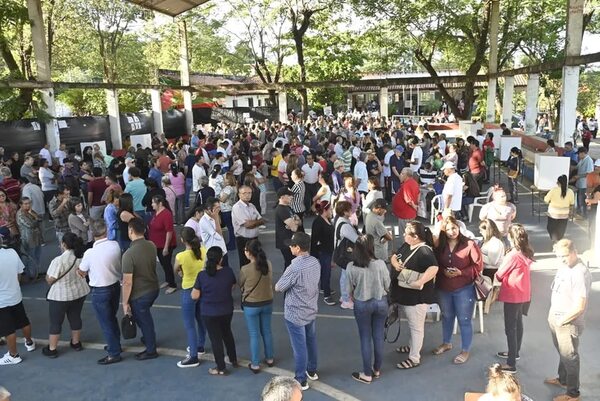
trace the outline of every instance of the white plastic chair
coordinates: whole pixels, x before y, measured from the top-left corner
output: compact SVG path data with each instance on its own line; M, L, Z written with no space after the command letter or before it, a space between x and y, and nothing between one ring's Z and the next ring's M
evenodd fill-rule
M474 310L472 318L475 319L477 315L477 311L479 314L479 331L480 333L484 333L484 322L483 318L484 301L477 301L476 306ZM457 334L458 330L458 322L456 318L455 319L453 333L453 334Z
M435 195L431 200L431 208L430 224L433 225L434 223L435 218L439 212L440 213L443 209L443 199L441 194L439 195ZM436 201L438 206L436 208Z
M472 222L472 218L475 208L480 208L487 203L489 203L491 196L493 192L493 187L491 187L485 192L480 192L481 196L475 197L473 203L469 204L468 207L468 214L469 222Z
M427 313L434 313L435 315L435 322L440 321L441 310L438 304L429 304L428 307Z

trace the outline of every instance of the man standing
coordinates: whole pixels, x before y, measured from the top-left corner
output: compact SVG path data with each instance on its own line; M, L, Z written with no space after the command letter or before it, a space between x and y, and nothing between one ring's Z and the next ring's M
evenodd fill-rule
M442 170L447 179L442 191L443 206L445 209L449 209L453 211L457 217L460 213L462 206L463 180L457 172L454 163L446 161L442 167Z
M340 160L336 160L333 165L334 170L331 176L333 185L332 192L335 197L339 194L341 188L343 188L344 182L343 184L344 163Z
M391 182L391 177L392 173L391 171L390 160L394 154L391 144L387 143L383 145L383 149L385 153L383 160L383 175L384 181L383 185L385 189L385 193L384 195L386 200L391 200L392 196L391 187L392 189Z
M359 192L362 196L366 196L368 192L368 180L369 174L368 176L367 166L365 162L366 156L366 152L360 152L358 159L354 167L354 177L356 182L356 186Z
M318 310L319 282L320 278L320 265L318 260L309 254L311 238L305 233L298 232L285 242L295 257L274 287L276 291L285 293L284 310L284 316L293 351L295 362L295 378L301 385L303 391L309 388L307 379L318 380L317 367L317 350L316 327L315 321Z
M20 169L20 176L25 177L33 184L40 185L40 182L38 172L33 166L34 162L34 158L31 156L27 156L24 158L24 162Z
M107 187L105 177L102 176L102 169L98 167L94 167L92 170L94 179L88 183L88 189L87 198L90 217L95 220L102 218L104 210L106 206L102 199Z
M131 244L127 251L123 254L122 261L123 274L122 303L124 314L132 315L136 323L142 331L145 350L135 355L136 360L154 359L159 356L156 351L156 337L153 319L150 310L159 293L159 283L156 271L156 248L154 244L144 238L145 224L140 218L132 218L128 224L128 234Z
M248 241L258 238L258 227L264 224L264 221L257 209L251 202L252 192L252 188L243 185L239 190L238 194L240 199L232 206L232 220L240 264L240 268L250 262L245 255L245 246Z
M419 185L413 177L413 172L411 168L406 167L401 170L400 175L401 187L394 197L392 203L392 212L398 219L400 246L404 241L404 232L407 222L416 218L420 193Z
M410 163L410 167L414 173L419 171L423 162L423 151L419 144L419 139L415 137L410 140L409 145L412 150L411 158Z
M49 203L48 208L54 222L56 235L59 245L59 247L64 234L71 231L68 222L70 203L70 189L61 184L58 187L58 191L53 199Z
M37 214L39 219L42 221L45 213L45 208L43 196L43 193L38 185L33 184L30 182L28 177L21 177L21 181L24 185L22 189L22 197L26 197L30 199L32 203L32 207L33 211Z
M567 389L566 393L555 397L553 401L576 401L580 399L579 383L580 359L578 351L579 339L584 327L584 316L588 302L591 285L591 275L587 267L578 257L574 243L567 239L562 239L554 245L554 252L561 263L556 273L552 286L551 303L548 320L554 344L560 356L558 371L558 377L546 379L545 383Z
M322 168L319 163L315 163L313 154L310 153L306 155L306 164L303 165L301 169L304 174L304 180L306 188L305 201L305 206L308 213L311 209L313 197L316 195L320 187L319 182L318 184L320 174L322 173Z
M64 164L64 159L67 158L66 145L67 144L62 143L59 145L59 149L55 151L55 157L60 165L63 166Z
M386 207L387 203L384 199L380 198L374 201L371 206L371 213L366 214L365 221L365 233L373 235L374 241L374 252L376 258L386 261L389 259L388 248L388 242L393 240L392 234L386 228L384 224L385 215L387 211Z
M587 174L594 170L593 159L588 154L588 149L584 147L580 147L578 150L577 174L572 177L570 181L575 181L575 185L577 189L577 213L578 213L585 218L587 217L587 209L585 204L587 185L586 180Z
M126 186L130 180L130 174L129 172L131 168L135 166L135 162L133 158L129 157L128 156L125 160L125 168L122 175L124 184Z
M134 166L129 169L130 180L126 184L125 193L129 193L132 195L134 212L143 218L144 218L146 214L145 210L146 210L142 202L146 194L147 190L144 180L139 177L141 173L139 167Z
M8 347L8 351L4 356L0 358L0 366L4 365L19 364L22 360L17 349L17 344L16 331L21 329L25 338L25 346L27 351L31 352L35 350L36 345L31 336L31 325L22 302L22 295L19 281L24 269L24 265L14 249L4 247L2 238L0 235L0 260L2 260L2 264L0 268L0 338L5 336Z
M483 165L483 154L479 146L479 141L476 139L472 139L470 142L470 151L471 151L468 162L468 166L469 170L478 184L479 188L482 188L484 176Z
M93 247L85 252L79 267L79 272L82 277L89 275L89 283L91 290L92 305L106 341L108 355L98 360L98 364L105 365L116 363L122 360L121 356L120 331L116 316L119 307L121 268L121 250L117 241L107 240L107 228L103 219L92 222L92 231L95 241Z
M220 203L218 199L211 197L206 200L204 213L199 222L199 226L202 237L201 240L207 250L214 246L217 246L221 248L223 252L223 258L224 264L227 264L228 259L227 254L227 247L223 235L221 226L220 209Z
M192 192L197 193L201 188L201 182L200 184L201 177L206 176L206 171L204 168L204 156L200 155L196 157L196 162L192 169Z
M275 224L276 248L279 249L284 259L284 270L289 266L293 258L293 255L289 248L285 243L285 240L291 239L293 235L298 229L302 223L299 217L294 214L290 206L294 194L287 187L282 187L277 192L278 199L279 201L275 211Z
M40 151L39 154L40 158L46 159L48 162L48 167L52 167L53 163L53 160L51 154L49 150L49 144L46 143Z

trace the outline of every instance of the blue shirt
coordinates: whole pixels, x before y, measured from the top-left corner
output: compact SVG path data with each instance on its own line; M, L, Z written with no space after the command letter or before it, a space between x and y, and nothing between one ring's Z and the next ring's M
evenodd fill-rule
M118 221L117 218L117 209L114 204L110 203L104 210L103 216L107 227L107 235L109 240L117 240Z
M162 188L162 178L163 174L157 169L154 167L152 167L149 172L148 177L150 179L151 179L157 183L158 187L158 188Z
M563 154L564 157L568 157L570 158L572 162L577 163L578 161L578 159L576 150L573 149L569 151L565 151Z
M200 300L202 315L207 316L220 316L232 314L234 309L233 305L232 288L237 282L231 267L225 266L221 269L216 271L215 276L209 276L206 270L201 271L197 276L194 288L201 291Z
M320 277L320 263L316 258L307 254L298 256L292 260L291 264L285 271L275 286L276 291L285 292L284 311L284 318L288 321L299 326L304 326L315 320L318 310L319 285Z
M145 207L143 206L142 201L146 193L147 189L145 184L142 179L133 179L127 183L125 190L126 193L130 193L133 198L133 205L134 211L145 211Z
M584 159L580 160L577 165L577 175L579 178L577 179L576 186L579 189L583 189L587 188L586 178L587 174L594 170L594 163L592 159L589 155L586 155Z

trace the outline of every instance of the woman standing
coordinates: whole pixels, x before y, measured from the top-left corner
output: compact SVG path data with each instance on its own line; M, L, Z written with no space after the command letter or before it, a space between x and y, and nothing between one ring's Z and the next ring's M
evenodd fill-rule
M157 249L157 255L165 275L165 282L161 284L161 288L169 287L165 290L165 294L173 294L177 289L171 260L173 252L177 245L176 236L173 225L173 217L171 211L166 207L167 203L164 197L155 195L152 199L152 207L155 212L148 226L148 239L154 243Z
M171 164L171 171L167 175L170 181L176 196L175 208L173 210L177 219L178 223L182 224L184 220L185 206L184 208L185 194L185 177L176 164Z
M16 221L17 206L10 200L7 193L4 189L0 188L0 233L5 236L9 235L11 236L15 236L19 234L18 227Z
M313 204L316 207L317 204L324 202L331 203L332 194L331 187L332 183L331 180L331 176L327 173L322 173L319 177L319 181L318 181L321 186L312 200Z
M223 375L227 373L224 357L224 344L230 361L234 368L238 366L235 342L231 328L231 324L233 313L233 302L232 291L236 283L236 278L230 267L223 265L223 250L216 245L207 250L205 268L197 276L191 295L193 299L200 299L203 323L207 330L210 340L216 364L216 367L210 368L207 372L212 375Z
M393 268L391 272L390 301L401 305L407 318L410 331L409 344L395 349L399 353L408 354L408 358L395 366L399 369L411 369L420 365L420 352L423 344L425 329L425 319L429 304L436 303L435 288L434 280L438 271L438 263L432 249L433 243L431 231L418 221L409 221L406 226L404 233L404 243L396 255L392 255L390 261ZM398 278L404 268L420 273L421 277L410 284L410 288L399 285Z
M331 203L324 201L316 203L315 208L318 216L313 220L311 240L311 255L319 259L321 269L320 288L324 295L324 303L330 306L336 305L336 301L332 298L336 291L331 291L331 270L332 258L334 247L334 230L332 220L332 214Z
M544 198L544 202L548 204L548 211L547 230L553 243L556 243L564 237L571 208L575 203L575 194L568 186L568 179L566 175L560 175L557 180L557 186L551 189Z
M259 241L255 239L248 242L245 247L245 256L251 263L241 267L239 280L243 310L247 325L250 339L251 361L247 367L255 374L260 372L259 358L261 337L264 348L265 362L270 368L274 365L273 352L273 344L271 328L271 322L273 297L272 268Z
M220 164L215 164L209 178L209 185L214 191L215 197L219 197L224 184L223 174L221 176L221 168L222 168Z
M455 318L459 323L462 345L461 352L453 360L454 364L462 364L468 361L473 336L472 317L475 300L474 280L481 273L483 264L481 252L474 241L464 236L460 231L458 221L453 217L446 217L442 223L436 253L439 269L436 281L442 313L443 343L432 352L437 356L452 349L452 336Z
M204 344L205 346L206 330L201 319L200 301L192 299L191 295L194 283L198 274L204 267L206 256L206 249L202 247L193 229L188 227L184 227L181 232L181 242L185 245L185 250L176 254L175 261L174 270L182 279L182 290L181 305L184 324L187 336L188 345L187 349L188 353L187 357L176 364L179 368L197 367L199 364L199 356L205 353Z
M507 202L507 197L503 188L498 186L493 189L492 196L492 201L484 205L481 209L479 216L480 220L489 219L493 221L496 225L503 238L508 234L508 228L516 216L517 211L514 204Z
M224 185L219 196L219 199L221 203L221 213L223 220L227 227L228 231L228 236L227 249L232 250L236 249L236 244L231 213L233 205L237 202L237 187L236 180L232 172L226 172L224 180Z
M371 212L371 207L373 202L377 199L383 199L383 194L379 186L379 179L373 176L368 178L368 191L367 195L363 198L362 205L362 211L364 216Z
M512 247L495 275L496 278L501 284L498 300L504 303L504 321L508 347L508 352L498 352L496 356L507 359L507 364L502 366L503 370L512 373L516 373L516 361L519 357L523 334L523 315L526 314L531 297L530 274L530 267L533 261L534 252L529 243L528 235L524 227L520 224L511 224L508 237Z
M341 188L337 198L337 202L341 201L345 201L351 204L351 212L350 220L354 226L358 226L358 212L360 207L361 201L361 196L356 187L354 177L349 173L345 173L343 177L344 182L344 186ZM337 213L337 206L336 208L336 215Z
M520 172L522 156L521 150L517 147L513 147L510 152L510 156L507 162L508 172L507 174L509 187L510 197L511 197L509 201L514 204L519 204L518 196L518 192L516 183Z
M118 235L117 239L119 243L122 252L128 249L131 242L128 235L128 224L130 220L136 217L140 217L134 213L133 207L133 196L129 193L123 193L119 199L118 222Z
M49 304L49 317L50 323L49 334L49 344L41 351L46 357L54 358L58 356L57 347L60 336L62 324L66 315L71 328L70 348L80 352L83 348L80 339L82 324L81 313L85 298L90 291L85 279L78 274L79 264L85 248L84 242L76 235L72 233L65 233L60 244L62 254L53 259L47 271L46 280L50 287L47 297Z
M84 206L80 198L72 198L70 206L70 213L68 217L68 222L70 230L74 234L82 240L85 245L92 241L90 230L90 218L84 210Z
M493 220L485 219L479 222L479 229L483 239L480 245L480 247L483 259L483 274L493 280L494 276L502 261L505 253L505 247L500 233L496 225Z
M46 206L50 202L56 193L58 188L56 177L53 171L49 167L49 162L45 159L39 159L39 165L40 167L38 173L39 179L41 184L41 188L44 195L44 199Z
M201 230L200 229L200 223L199 225L200 220L204 214L204 206L196 206L191 212L190 216L186 222L184 227L188 227L192 229L200 242L202 242Z
M379 378L383 358L384 334L384 326L388 308L387 295L390 284L390 276L385 261L375 258L373 239L371 235L357 237L353 253L353 261L349 263L346 269L347 283L351 297L354 302L354 315L358 326L363 364L363 372L353 372L352 377L359 382L370 383L374 377Z
M165 199L166 199L170 209L175 218L176 215L176 200L177 196L171 184L170 180L166 175L161 178L162 187L164 191L165 195Z
M302 221L306 210L304 200L306 189L305 184L303 180L304 176L303 172L298 167L291 172L291 179L293 183L291 190L293 193L293 198L290 206L293 212L300 217Z
M30 199L26 197L22 197L19 203L20 208L16 214L16 220L21 236L21 251L25 254L29 256L29 262L27 265L27 276L31 279L36 279L39 272L41 251L41 245L43 241L41 229L41 220L32 208L32 203Z

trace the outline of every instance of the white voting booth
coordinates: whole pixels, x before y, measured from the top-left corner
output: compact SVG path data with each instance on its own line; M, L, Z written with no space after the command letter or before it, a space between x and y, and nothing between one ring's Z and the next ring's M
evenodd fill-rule
M139 143L141 145L143 149L148 148L152 148L152 139L151 134L139 134L137 135L132 135L130 136L131 146L132 146L136 148Z
M510 150L514 147L521 149L522 143L522 137L504 136L500 136L500 155L499 159L504 162L508 160L510 156Z
M535 156L534 181L534 186L540 190L549 190L556 186L558 177L562 175L569 175L570 165L570 158L568 157L557 156L556 154L538 153Z

